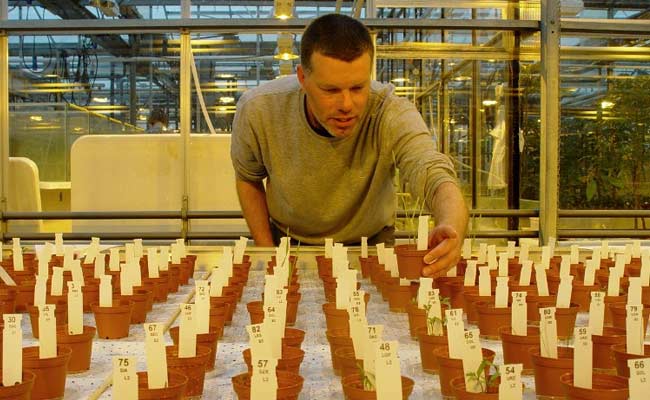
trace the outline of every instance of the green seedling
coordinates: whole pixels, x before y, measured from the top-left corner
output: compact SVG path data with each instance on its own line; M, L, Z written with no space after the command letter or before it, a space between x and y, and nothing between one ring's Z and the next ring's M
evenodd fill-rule
M484 358L475 372L466 373L469 382L475 382L480 388L482 392L486 393L491 388L497 387L500 374L497 368L493 368L494 366L492 362ZM494 373L490 373L490 369L494 369Z

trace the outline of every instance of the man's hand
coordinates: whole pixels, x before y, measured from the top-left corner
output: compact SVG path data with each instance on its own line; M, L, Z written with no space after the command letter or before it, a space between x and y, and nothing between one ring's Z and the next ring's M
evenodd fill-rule
M428 266L424 267L422 271L422 276L435 278L442 276L460 260L462 241L458 233L451 225L442 224L435 227L429 234L429 248L433 248L429 253L424 256L423 260Z

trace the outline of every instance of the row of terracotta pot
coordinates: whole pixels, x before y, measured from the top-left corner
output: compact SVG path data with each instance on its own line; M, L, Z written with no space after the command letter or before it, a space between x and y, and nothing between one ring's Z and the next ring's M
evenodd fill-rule
M363 378L360 373L361 360L356 357L350 333L348 310L336 309L336 280L332 277L331 260L322 256L317 256L316 258L320 278L323 280L327 302L322 305L327 327L326 336L329 344L333 371L336 375L341 376L341 382L345 398L351 400L372 399L376 398L376 391L365 389ZM405 310L414 295L411 288L407 285L400 295L394 297L391 307L397 311ZM378 266L376 257L361 260L362 277L366 278L379 271L374 271ZM413 391L414 381L410 378L402 376L402 398L407 399ZM371 295L365 292L364 298L366 309ZM400 297L407 299L400 303ZM399 278L397 278L397 286L399 286ZM417 293L417 286L414 291ZM393 291L398 292L399 288Z
M294 325L296 320L299 302L301 298L298 272L296 267L297 263L297 256L290 256L289 261L293 266L287 287L287 304L284 335L282 339L281 355L276 368L276 374L278 386L276 396L277 400L298 400L305 379L299 374L300 366L304 358L304 352L301 348L305 335L304 331L289 327ZM240 400L249 400L251 396L251 378L252 374L251 353L250 349L246 349L241 353L247 368L247 372L235 376L231 379L235 393ZM262 293L262 300L250 302L247 305L251 324L258 324L264 322L263 297ZM266 268L267 273L273 274L277 262L274 255Z

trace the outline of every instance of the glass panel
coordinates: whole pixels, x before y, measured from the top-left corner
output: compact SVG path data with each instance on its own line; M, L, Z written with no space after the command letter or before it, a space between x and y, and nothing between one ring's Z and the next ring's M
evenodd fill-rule
M646 161L650 151L648 145L650 137L650 116L647 111L650 104L647 94L650 89L650 75L646 47L640 47L638 38L618 38L614 40L601 38L567 37L563 39L563 53L567 55L561 63L562 110L560 156L560 207L566 209L650 209L650 170ZM566 219L561 223L561 228L647 228L645 220L598 218L583 219Z
M132 1L106 0L89 0L85 1L71 0L48 0L39 2L25 1L9 1L9 20L35 21L44 20L54 20L63 19L67 20L80 19L115 20L120 19L180 19L180 0ZM228 10L224 6L220 8Z
M158 109L171 116L170 131L177 128L179 53L173 49L174 37L170 35L103 35L94 37L54 35L50 36L11 36L9 55L11 73L9 151L11 160L26 162L15 164L35 173L34 180L37 190L29 195L34 201L25 200L41 211L101 211L180 210L181 197L173 189L182 183L177 176L180 149L166 148L164 144L148 146L144 135L132 135L145 133L148 118ZM38 228L44 231L92 231L96 230L145 232L160 229L181 230L177 221L132 221L46 221ZM23 185L23 178L11 174L13 185Z

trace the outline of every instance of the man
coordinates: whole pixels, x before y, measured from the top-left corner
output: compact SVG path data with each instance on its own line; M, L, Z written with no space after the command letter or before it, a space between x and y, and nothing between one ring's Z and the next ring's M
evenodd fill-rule
M423 259L429 265L422 270L424 276L439 276L458 261L468 218L464 200L456 182L454 169L449 159L436 151L427 127L417 109L409 102L394 95L392 86L371 81L370 77L374 48L369 32L363 24L347 16L332 14L315 19L306 29L301 40L301 64L297 69L297 75L269 82L245 93L239 101L233 125L231 154L237 177L237 189L244 216L257 246L273 246L280 236L287 233L304 243L321 245L327 236L344 243L358 243L361 236L368 236L370 243L393 242L395 196L392 180L396 166L414 198L424 199L437 224L429 236L431 250Z

